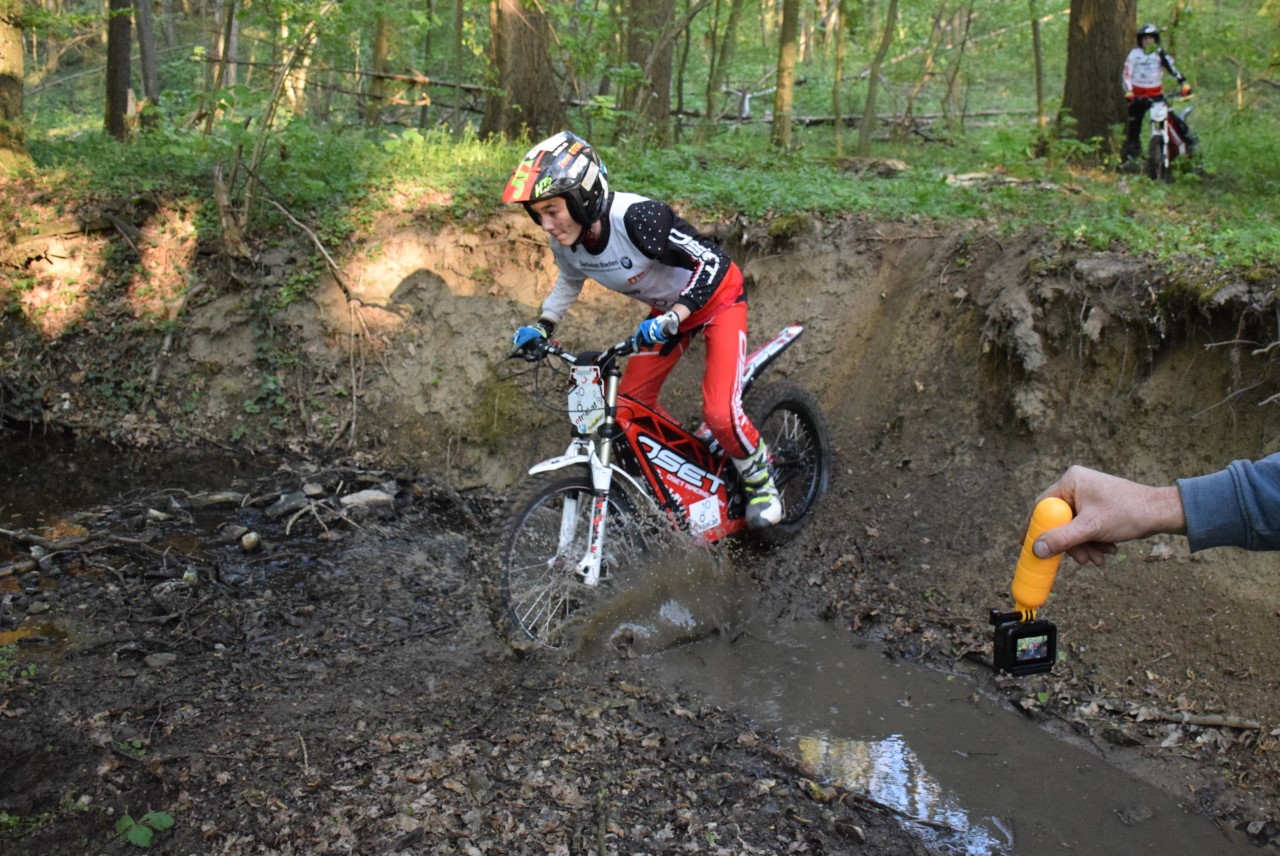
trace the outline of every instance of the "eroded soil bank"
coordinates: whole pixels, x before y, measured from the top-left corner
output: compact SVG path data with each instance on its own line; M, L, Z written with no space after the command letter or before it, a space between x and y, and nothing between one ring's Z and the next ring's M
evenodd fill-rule
M34 626L50 643L22 649L5 687L1 811L46 823L11 840L20 852L125 852L111 831L121 812L171 811L179 821L165 844L182 853L662 851L907 853L919 848L874 807L809 786L804 769L768 751L775 744L730 713L634 684L625 659L587 666L512 649L500 627L497 586L482 554L502 491L530 462L559 450L564 435L553 414L534 405L522 367L502 361L509 328L531 315L549 283L549 254L524 217L510 217L471 232L435 231L404 216L349 264L344 288L331 280L278 312L270 308L293 262L279 249L233 279L198 266L172 335L138 323L126 290L107 286L66 299L93 310L72 332L56 335L53 313L9 313L6 340L6 413L105 434L160 448L187 441L265 468L234 488L248 500L195 514L186 485L132 499L117 514L5 529L3 562L28 562L41 537L60 555L4 580L5 630ZM1277 833L1280 581L1273 558L1228 550L1190 557L1179 538L1135 543L1105 569L1063 567L1045 614L1059 625L1065 657L1049 676L998 681L978 662L988 647L987 610L1005 606L1022 525L1035 494L1072 462L1158 483L1280 447L1269 304L1275 284L1223 277L1214 308L1193 312L1156 298L1164 284L1141 259L1065 251L1033 235L852 223L800 225L774 236L765 225L722 225L721 238L745 264L757 336L799 320L807 333L774 369L816 392L831 422L837 465L831 491L805 535L787 549L738 561L782 620L815 615L971 681L1220 819L1271 842ZM358 521L312 513L264 519L272 503L314 481L329 504L361 482L389 487L395 504ZM586 348L621 339L635 323L636 308L594 291L560 332L567 343ZM690 373L674 378L668 404L680 416L696 412ZM225 526L263 529L269 550L244 556ZM180 588L188 564L202 585Z

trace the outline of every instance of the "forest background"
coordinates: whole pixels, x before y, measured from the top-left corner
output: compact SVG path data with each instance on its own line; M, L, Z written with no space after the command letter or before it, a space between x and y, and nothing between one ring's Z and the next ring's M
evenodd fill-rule
M521 0L389 2L256 2L0 0L0 155L8 175L0 202L0 274L6 313L53 339L83 327L91 279L60 279L46 242L56 235L111 230L132 247L144 223L180 221L194 232L184 258L168 258L169 276L128 258L98 276L164 299L138 301L138 320L159 341L186 298L183 270L212 255L240 280L285 233L301 236L312 252L273 284L264 311L279 311L306 293L361 241L381 210L407 203L425 222L481 223L494 214L504 178L531 140L568 126L591 140L604 155L614 185L670 201L696 220L744 218L784 233L799 219L856 216L875 221L984 221L1004 230L1047 229L1065 244L1147 254L1166 269L1199 272L1166 280L1178 300L1212 300L1225 267L1265 281L1280 259L1280 233L1275 226L1280 167L1276 150L1280 3L1270 0L1136 2L1132 0L632 0L540 3ZM1153 22L1197 93L1191 120L1203 142L1204 160L1166 185L1115 169L1124 114L1120 67L1140 22ZM41 418L40 392L14 381L5 389L4 416L17 422ZM145 382L113 385L126 412L143 404ZM20 358L6 352L0 364L12 378L24 374Z

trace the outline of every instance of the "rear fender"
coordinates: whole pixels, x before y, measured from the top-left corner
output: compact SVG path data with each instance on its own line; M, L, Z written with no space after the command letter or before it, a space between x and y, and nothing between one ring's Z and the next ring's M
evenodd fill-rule
M804 330L804 326L796 324L787 326L771 339L747 357L743 370L741 387L743 396L767 366L800 337Z

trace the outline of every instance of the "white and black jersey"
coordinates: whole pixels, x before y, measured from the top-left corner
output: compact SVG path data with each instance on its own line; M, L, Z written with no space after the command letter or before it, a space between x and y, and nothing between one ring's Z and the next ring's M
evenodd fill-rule
M666 204L634 193L611 193L601 222L602 232L593 245L581 241L570 248L554 243L552 248L559 271L557 281L541 309L541 317L557 323L577 299L585 280L590 278L610 290L630 296L661 312L683 302L693 313L705 305L715 293L730 267L730 261L720 248L691 227Z

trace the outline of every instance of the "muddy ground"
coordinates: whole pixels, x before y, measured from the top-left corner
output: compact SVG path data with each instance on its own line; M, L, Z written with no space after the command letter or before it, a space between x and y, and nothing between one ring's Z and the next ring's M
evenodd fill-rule
M153 846L170 853L596 852L923 853L883 806L824 785L735 713L650 685L626 651L552 656L510 643L486 550L504 491L526 466L564 443L553 414L532 404L532 377L503 359L508 328L532 314L549 283L549 254L522 216L468 231L438 230L414 219L409 203L345 268L284 308L276 299L305 246L265 250L254 268L230 271L194 256L188 294L148 305L179 324L149 328L136 290L116 283L77 293L51 259L108 257L112 236L94 236L30 264L57 302L37 312L30 288L8 299L4 415L49 430L111 436L158 457L181 445L243 465L216 486L153 482L103 505L67 500L38 520L10 520L0 541L4 639L14 644L0 679L0 809L7 853L114 853L133 849L114 832L119 818L163 810L177 821ZM989 673L987 610L1005 606L1024 519L1034 496L1071 462L1158 483L1279 448L1270 278L1200 271L1188 286L1217 280L1215 300L1189 309L1143 259L1089 252L976 223L962 229L846 222L715 226L748 274L755 338L796 320L807 334L772 370L812 388L828 413L837 457L831 490L806 532L787 549L734 559L781 621L818 615L900 655L954 671L1049 727L1167 789L1198 810L1272 847L1279 831L1280 579L1273 557L1226 549L1192 557L1178 537L1132 543L1105 569L1064 567L1044 613L1060 627L1063 657L1051 674L1011 681ZM613 342L634 325L636 308L595 292L558 333L581 348ZM339 498L358 489L385 489L391 504L339 515ZM697 411L690 373L674 378L668 405L681 416ZM274 503L307 487L307 505L284 513ZM238 527L260 534L265 545L246 553ZM156 237L138 252L185 247Z

